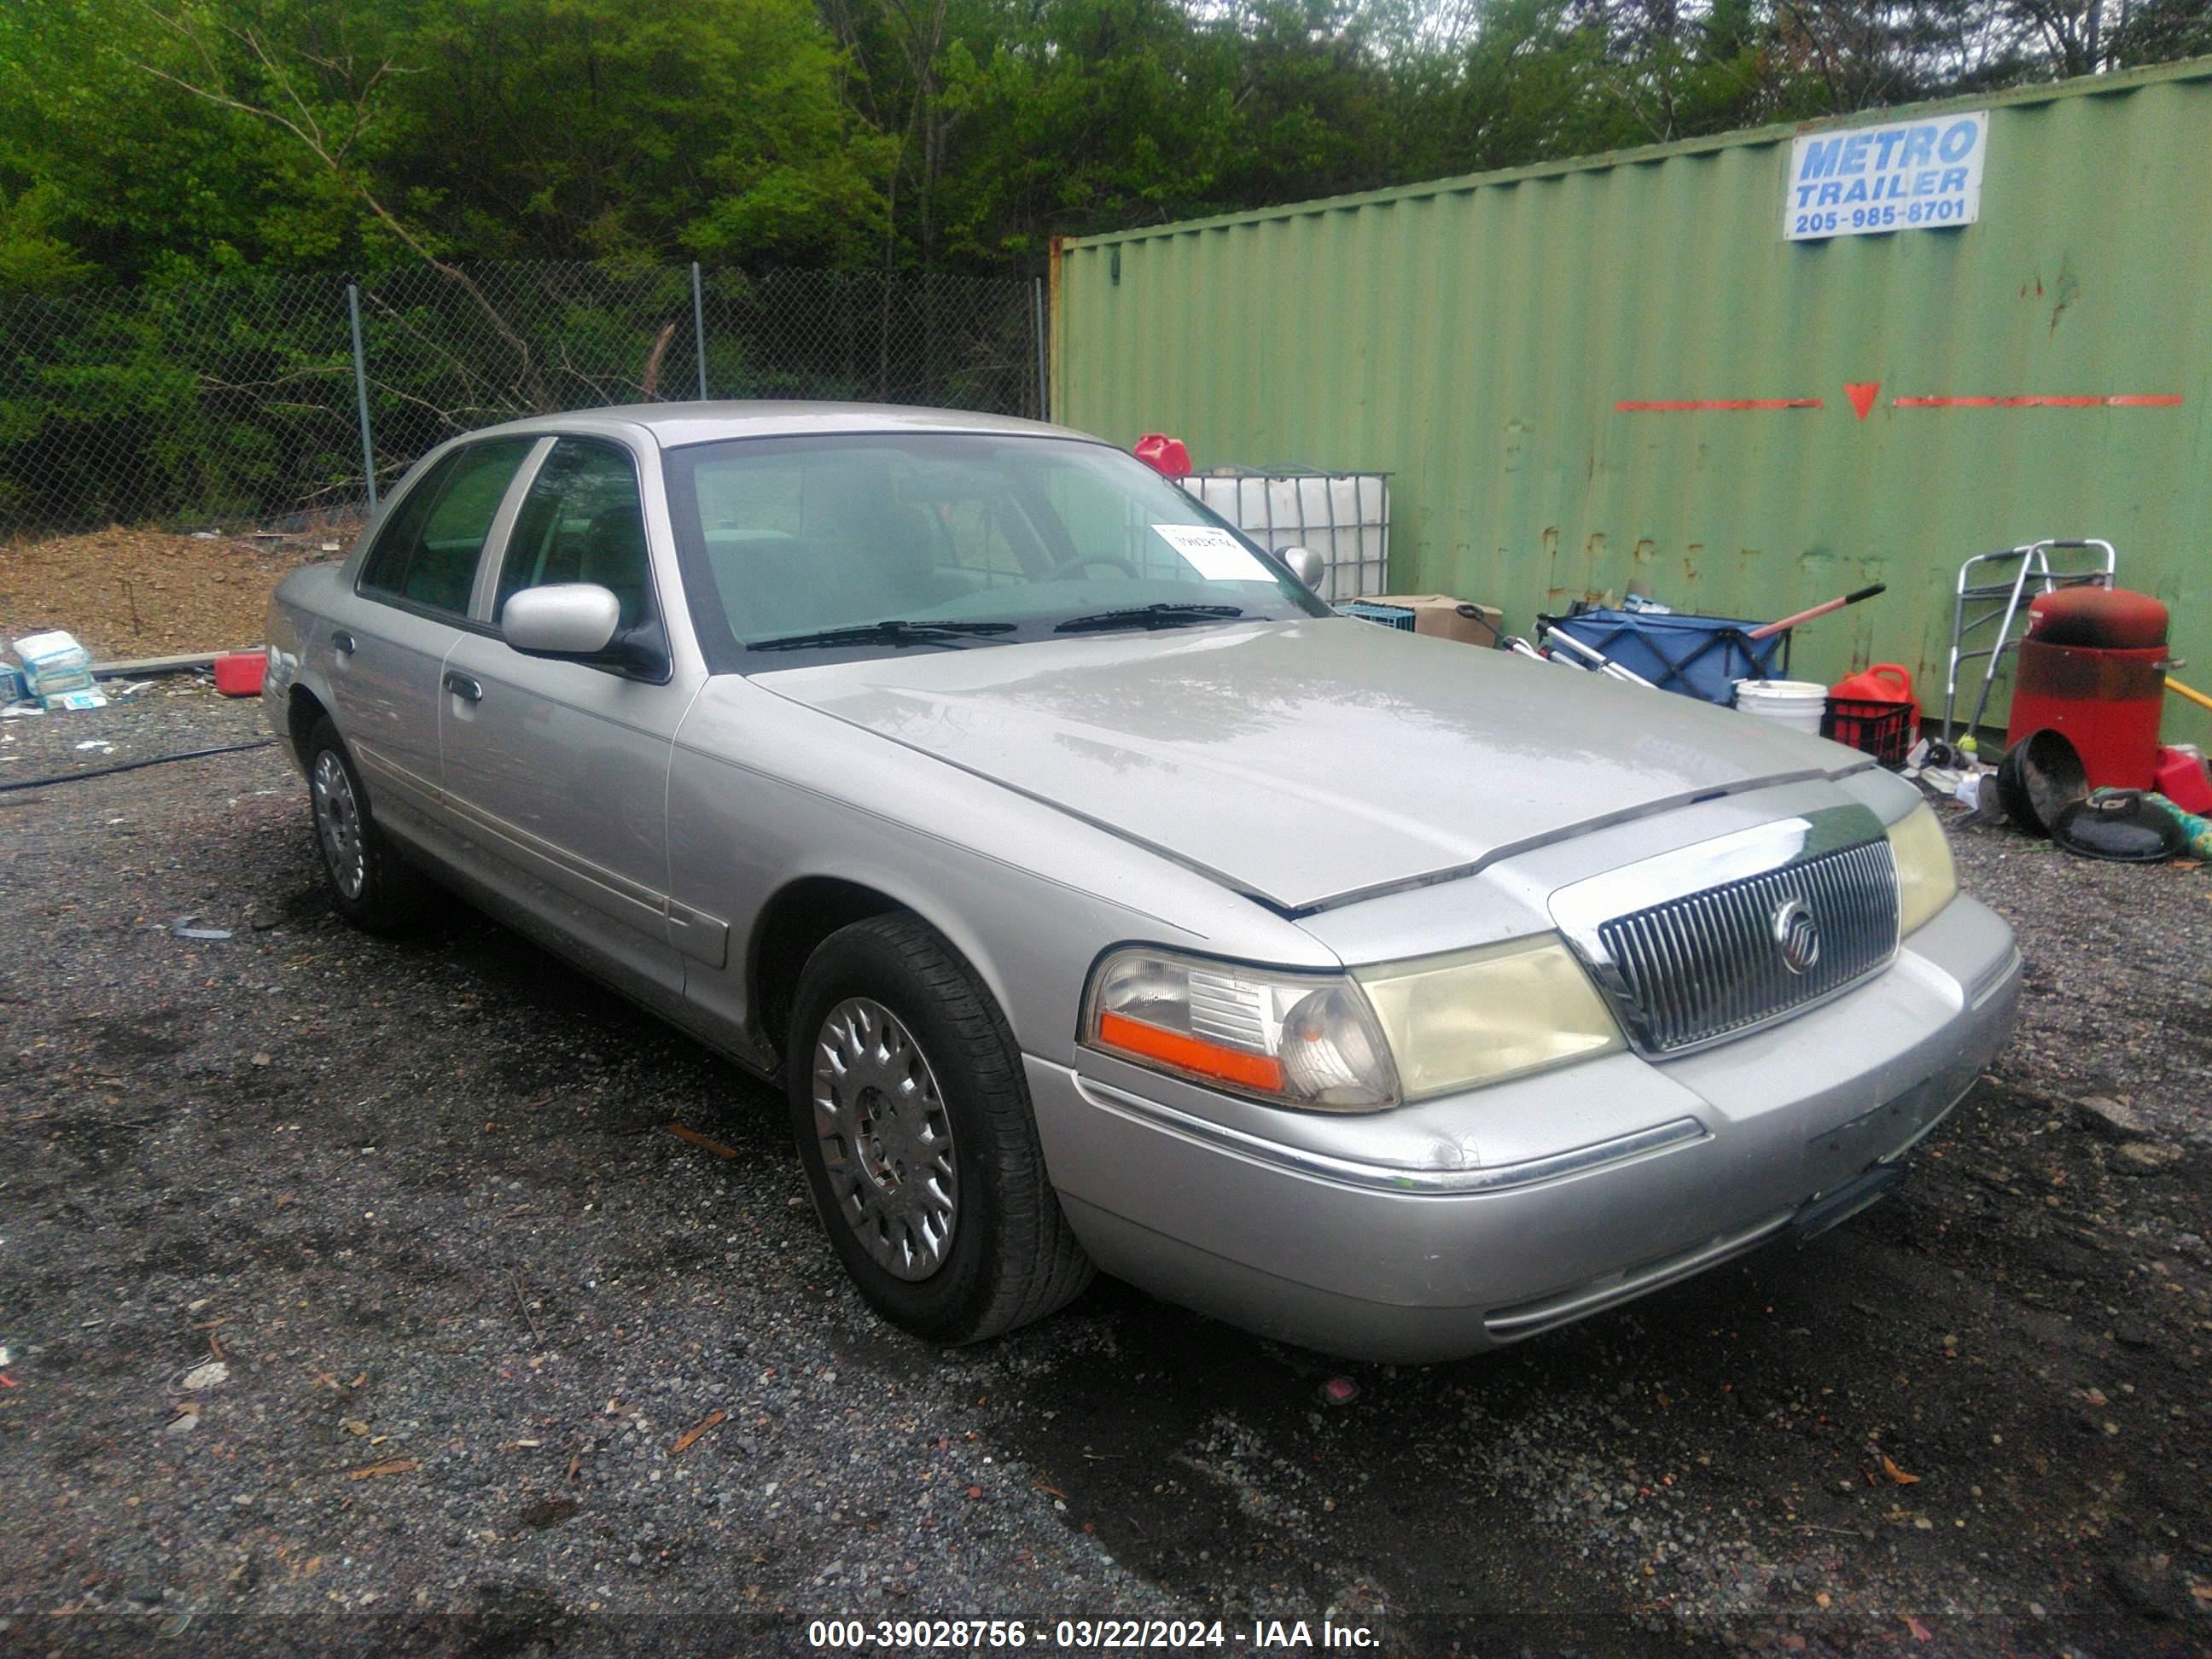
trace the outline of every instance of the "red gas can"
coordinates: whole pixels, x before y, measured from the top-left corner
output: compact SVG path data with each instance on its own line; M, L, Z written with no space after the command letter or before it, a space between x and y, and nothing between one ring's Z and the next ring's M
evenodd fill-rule
M1823 717L1821 734L1876 757L1883 764L1894 768L1904 765L1917 733L1921 713L1910 674L1901 665L1883 663L1844 678L1831 687Z
M1921 714L1911 677L1905 666L1892 663L1877 663L1861 672L1847 677L1830 688L1831 696L1850 701L1910 704L1911 708L1911 726L1917 731Z
M1162 434L1145 434L1138 441L1133 452L1135 456L1172 481L1190 476L1193 467L1187 447L1182 441Z

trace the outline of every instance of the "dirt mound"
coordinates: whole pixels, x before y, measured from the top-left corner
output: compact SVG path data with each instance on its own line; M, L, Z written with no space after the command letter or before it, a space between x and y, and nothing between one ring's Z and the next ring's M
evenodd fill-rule
M207 538L114 526L106 530L0 547L0 643L48 627L66 629L103 661L235 649L261 643L269 597L278 579L299 564L329 556L324 544L350 539L348 532L313 532L281 540L240 537Z

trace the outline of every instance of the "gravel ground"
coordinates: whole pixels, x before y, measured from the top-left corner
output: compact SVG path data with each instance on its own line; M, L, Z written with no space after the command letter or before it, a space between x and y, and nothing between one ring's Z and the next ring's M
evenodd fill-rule
M1854 1223L1485 1360L1437 1368L1349 1367L1254 1340L1107 1283L1042 1327L951 1352L885 1333L847 1288L813 1222L771 1093L469 912L404 945L368 940L335 921L320 892L300 785L272 748L0 796L0 1050L11 1062L0 1102L0 1441L7 1445L0 1629L37 1650L335 1647L368 1651L805 1650L809 1619L1020 1616L1047 1639L1058 1616L1219 1617L1229 1650L1257 1650L1249 1620L1323 1616L1379 1630L1391 1653L1686 1650L2200 1653L2212 1639L2203 1348L2212 1336L2208 872L2081 865L1996 829L1959 832L1961 871L2019 927L2033 973L2021 1041L1920 1155L1914 1181ZM0 725L0 781L258 737L258 710L169 682L111 710ZM1320 1386L1342 1374L1358 1397L1325 1407Z

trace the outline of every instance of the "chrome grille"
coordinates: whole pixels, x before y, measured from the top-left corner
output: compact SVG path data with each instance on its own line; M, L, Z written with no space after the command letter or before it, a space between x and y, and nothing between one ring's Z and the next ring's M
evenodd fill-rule
M1616 993L1640 1048L1662 1053L1686 1049L1755 1027L1833 994L1887 963L1898 940L1898 890L1893 860L1886 838L1830 852L1790 866L1717 885L1599 923L1596 933L1618 980ZM1818 931L1819 955L1802 972L1791 970L1776 933L1776 918L1792 900L1801 902Z

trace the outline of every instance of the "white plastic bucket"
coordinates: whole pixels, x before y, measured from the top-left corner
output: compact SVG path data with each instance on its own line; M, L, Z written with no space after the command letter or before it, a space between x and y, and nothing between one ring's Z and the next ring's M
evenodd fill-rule
M1826 686L1814 683L1784 680L1745 680L1737 682L1736 708L1817 736L1820 732L1827 695Z

